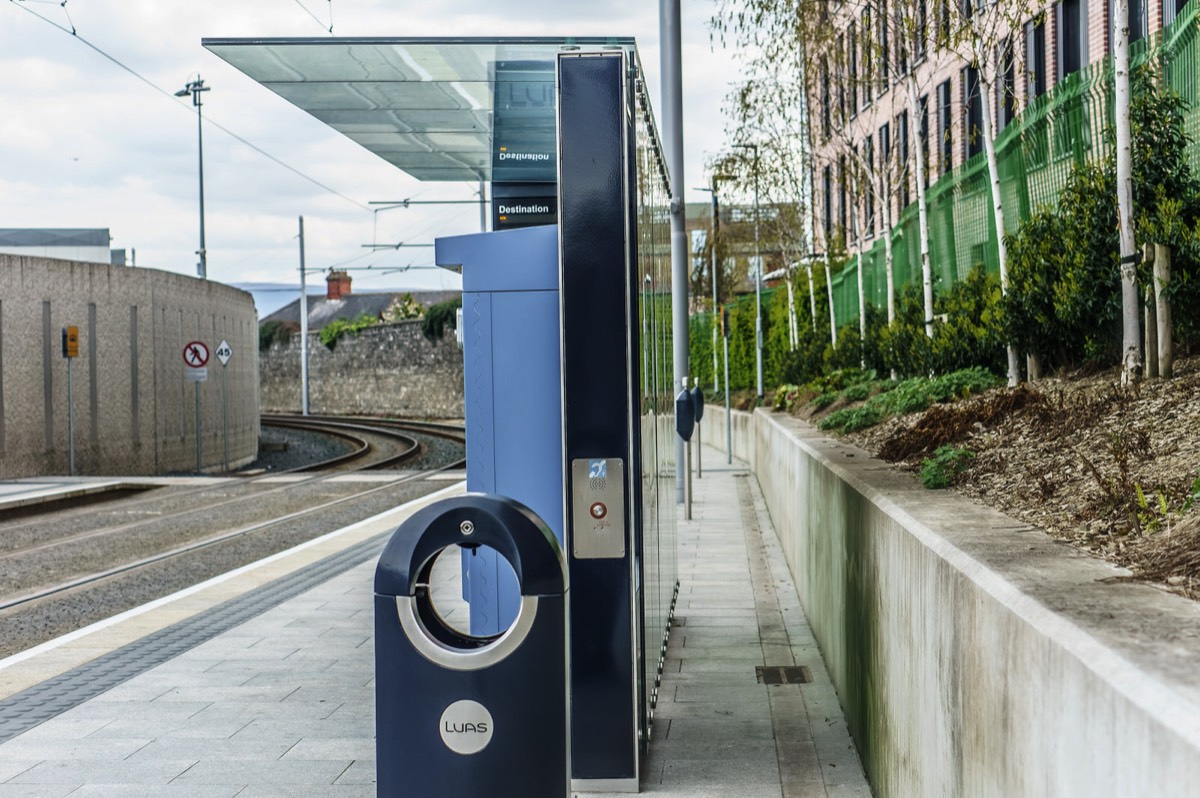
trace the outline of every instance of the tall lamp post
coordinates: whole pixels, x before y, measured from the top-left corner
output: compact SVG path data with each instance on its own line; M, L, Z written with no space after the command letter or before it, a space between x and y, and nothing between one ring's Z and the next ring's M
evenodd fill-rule
M198 270L198 276L203 280L207 280L207 263L205 237L204 197L203 143L202 134L202 104L201 93L210 90L197 73L196 80L188 82L184 88L175 93L176 97L192 96L193 104L197 111L198 129L199 174L199 249L197 253L199 257Z
M763 383L763 341L761 299L761 282L763 266L760 247L759 222L760 217L759 208L759 148L757 144L735 144L734 147L752 150L753 154L754 188L754 200L755 218L754 222L755 242L756 272L755 278L756 308L755 330L756 334L756 347L757 397L761 400L764 394Z

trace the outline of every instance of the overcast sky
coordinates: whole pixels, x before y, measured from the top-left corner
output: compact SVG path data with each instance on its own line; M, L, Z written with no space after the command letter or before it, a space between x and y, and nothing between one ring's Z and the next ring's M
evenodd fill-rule
M198 235L196 119L190 101L162 95L80 41L27 12L32 11L70 29L171 95L199 72L212 90L204 95L204 114L356 203L398 199L470 199L473 186L417 182L271 93L200 46L202 36L322 36L331 12L335 36L635 35L660 123L658 4L647 0L483 2L476 0L200 0L0 0L0 227L109 227L114 248L137 249L137 264L194 276ZM221 282L297 282L297 216L305 216L308 266L432 266L432 248L371 253L361 245L373 242L432 241L435 236L478 231L476 206L438 206L373 213L290 172L207 124L204 135L208 277ZM709 201L690 187L705 185L704 162L724 147L723 97L737 77L731 54L710 45L708 22L714 7L712 0L682 0L686 184L688 201ZM355 290L390 288L458 288L457 278L440 270L416 269L400 276L353 271Z

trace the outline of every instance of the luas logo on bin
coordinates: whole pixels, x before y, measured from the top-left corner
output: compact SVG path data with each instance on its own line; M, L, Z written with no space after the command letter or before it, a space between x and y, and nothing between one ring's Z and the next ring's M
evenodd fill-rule
M459 700L448 706L442 714L439 725L439 730L442 740L448 748L456 753L467 755L480 752L490 743L494 728L494 723L489 710L480 703L470 700Z

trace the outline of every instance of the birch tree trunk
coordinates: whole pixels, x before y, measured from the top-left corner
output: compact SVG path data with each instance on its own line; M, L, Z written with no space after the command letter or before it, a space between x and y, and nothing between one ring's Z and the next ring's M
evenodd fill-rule
M828 259L827 257L825 265L825 270L827 281L828 300L831 331L831 344L835 349L837 345L837 325L832 284L832 277Z
M788 303L788 313L787 315L790 351L795 351L798 342L797 321L797 315L795 307L794 288L791 277L790 268L785 273L785 277L787 285Z
M1113 51L1115 90L1114 118L1115 124L1118 214L1120 243L1120 270L1122 305L1122 382L1126 384L1137 381L1141 374L1140 337L1136 280L1136 262L1132 199L1132 166L1130 112L1130 76L1128 14L1128 0L1114 0L1114 42Z
M933 293L930 254L928 212L926 199L925 178L925 160L918 127L916 135L908 136L914 153L916 191L918 207L918 221L919 241L924 301L924 324L927 337L933 338ZM910 72L907 82L909 104L914 126L919 126L921 122L917 84L914 71Z
M894 262L893 244L891 235L893 226L891 210L891 195L890 166L885 165L880 178L881 208L881 224L885 250L885 268L887 299L887 320L889 327L893 324L895 317ZM881 152L881 159L887 157Z
M1173 376L1173 346L1172 309L1167 290L1171 278L1172 256L1171 248L1164 244L1156 244L1153 271L1154 296L1157 313L1159 375L1167 379Z
M1005 238L1005 220L997 158L995 149L994 130L990 98L994 95L994 81L987 78L988 72L981 57L979 66L983 136L992 196L994 220L997 234L997 252L1002 294L1006 294L1008 287L1007 264L1007 251ZM1019 365L1015 349L1010 342L1007 346L1008 374L1008 383L1011 388L1019 381Z
M1155 298L1152 287L1146 286L1144 294L1143 350L1145 354L1143 366L1143 376L1148 379L1159 377L1159 367L1158 350L1159 352L1157 313Z
M855 199L852 223L853 224L857 265L857 284L858 294L860 342L865 341L866 332L863 252L863 242L862 233L858 218L859 208L859 190L857 174L851 179L852 191Z
M816 314L817 312L815 298L815 287L811 262L807 267L807 273L810 292L810 315L813 332L816 333Z

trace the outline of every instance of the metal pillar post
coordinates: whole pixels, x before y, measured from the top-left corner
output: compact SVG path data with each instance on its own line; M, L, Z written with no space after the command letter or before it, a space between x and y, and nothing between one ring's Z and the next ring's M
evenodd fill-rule
M199 248L196 254L200 257L197 268L198 276L203 280L207 280L207 258L205 236L205 212L204 189L203 150L202 121L202 93L210 90L197 73L196 81L189 81L181 91L174 92L176 97L184 97L190 95L197 111L199 164Z
M302 415L309 416L308 342L308 308L306 288L305 246L304 235L304 225L303 216L299 216L300 295L301 376Z
M194 382L195 406L195 437L196 459L196 469L197 473L202 473L202 443L201 439L202 433L201 404L200 381Z
M200 224L199 231L200 239L199 254L199 275L202 280L207 280L207 260L205 226L205 211L202 127L202 107L200 91L207 90L202 88L203 82L198 79L197 83L201 86L193 91L194 103L197 107L199 163L199 207L200 211L199 220Z
M763 377L763 341L761 296L762 282L762 275L764 266L761 253L760 240L759 178L759 157L757 145L754 149L754 194L755 222L754 231L755 235L756 275L755 283L756 301L756 317L755 321L756 341L757 397L761 400L764 394Z
M229 473L229 446L228 423L228 400L226 371L227 367L223 364L221 369L222 377L222 415L223 437L223 473Z
M72 358L67 357L67 389L69 456L69 476L76 476L74 433L74 415Z
M671 202L673 362L674 395L684 389L688 368L689 329L688 324L688 261L689 255L685 224L683 140L682 111L682 76L680 0L660 0L660 34L663 111L664 124L662 129L670 176ZM676 435L676 503L684 502L685 484L684 441Z
M731 421L730 392L729 385L729 354L728 327L726 326L723 340L724 358L725 400L725 408L727 440L727 464L732 464Z
M718 372L717 335L718 291L718 268L717 239L719 228L719 210L717 190L718 181L715 174L712 179L711 195L712 205L711 277L712 291L712 322L713 390L715 396L719 390Z

